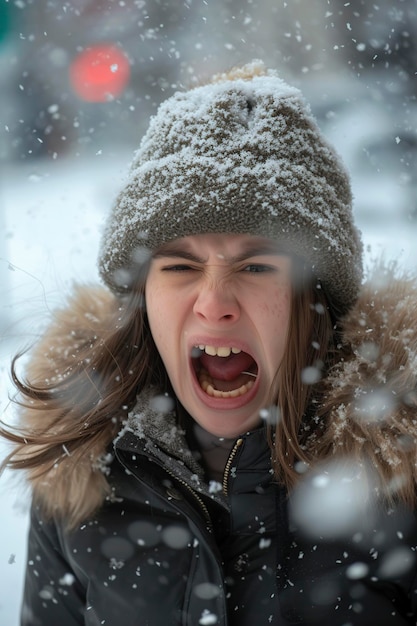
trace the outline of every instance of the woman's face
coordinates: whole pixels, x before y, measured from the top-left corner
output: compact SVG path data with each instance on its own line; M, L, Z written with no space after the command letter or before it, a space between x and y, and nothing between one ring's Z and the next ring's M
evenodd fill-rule
M206 430L220 437L234 437L256 427L260 421L260 411L267 406L271 385L283 357L289 325L291 294L291 261L288 256L278 253L272 240L246 235L207 234L181 238L164 245L154 254L146 284L146 303L149 322L154 341L161 356L176 395L189 414Z

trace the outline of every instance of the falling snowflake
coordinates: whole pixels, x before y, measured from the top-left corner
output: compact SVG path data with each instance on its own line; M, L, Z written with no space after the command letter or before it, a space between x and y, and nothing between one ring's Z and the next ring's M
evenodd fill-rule
M216 615L208 610L204 610L200 619L198 623L203 626L210 626L218 623L218 619Z

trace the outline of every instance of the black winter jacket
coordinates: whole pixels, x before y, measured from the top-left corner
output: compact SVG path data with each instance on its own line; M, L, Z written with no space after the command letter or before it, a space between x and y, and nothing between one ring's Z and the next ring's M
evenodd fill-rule
M44 523L34 507L29 543L29 564L26 581L22 626L163 626L230 625L237 626L298 625L361 626L373 624L399 626L416 623L417 609L414 551L417 544L417 527L410 515L400 511L381 512L371 527L359 529L343 540L310 541L288 523L288 496L273 480L265 431L260 429L238 438L225 469L222 493L205 483L202 471L187 448L187 444L171 415L158 415L143 401L114 445L114 457L108 468L112 495L95 517L68 534L59 522ZM381 576L381 567L395 557L402 562L409 560L411 566L397 568L399 573L394 582Z

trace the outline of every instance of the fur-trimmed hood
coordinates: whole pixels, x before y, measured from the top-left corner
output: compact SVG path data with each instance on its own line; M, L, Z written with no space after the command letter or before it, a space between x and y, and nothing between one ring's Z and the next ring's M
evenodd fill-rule
M327 452L367 463L372 467L383 491L389 498L401 493L403 498L410 503L414 501L417 481L417 280L410 276L397 277L394 266L389 268L381 267L375 270L371 278L363 287L355 307L343 321L343 341L347 348L346 354L330 372L326 382L327 393L320 411L325 415L326 431L318 445L318 453L323 457Z
M326 392L321 412L326 426L324 436L315 443L319 458L338 454L368 461L375 467L382 484L399 486L410 502L414 493L417 480L417 279L409 276L397 276L393 268L374 271L371 278L363 285L357 304L343 322L343 343L346 349L340 351L342 357L327 377ZM80 338L98 337L117 308L119 302L106 289L85 287L78 291L66 309L58 313L56 319L34 352L28 368L29 378L38 381L57 374L51 370L51 361L63 369L70 366L75 344ZM93 498L99 503L107 493L106 467L99 461L105 457L107 450L96 448L92 459L91 449L84 462L74 466L70 456L63 455L53 473L47 477L34 470L29 473L29 479L36 495L46 502L49 512L60 508L56 497L79 503ZM37 430L45 427L45 413L38 409L22 408L21 421L25 429Z

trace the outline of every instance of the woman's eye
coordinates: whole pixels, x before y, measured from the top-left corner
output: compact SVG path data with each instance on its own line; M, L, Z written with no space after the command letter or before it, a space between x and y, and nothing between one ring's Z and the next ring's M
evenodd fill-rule
M269 272L275 269L268 265L260 264L248 264L250 265L245 266L243 270L243 271L253 273L258 273Z
M183 264L174 264L176 265L172 265L164 267L161 269L164 271L179 272L192 271L193 269L191 266Z

